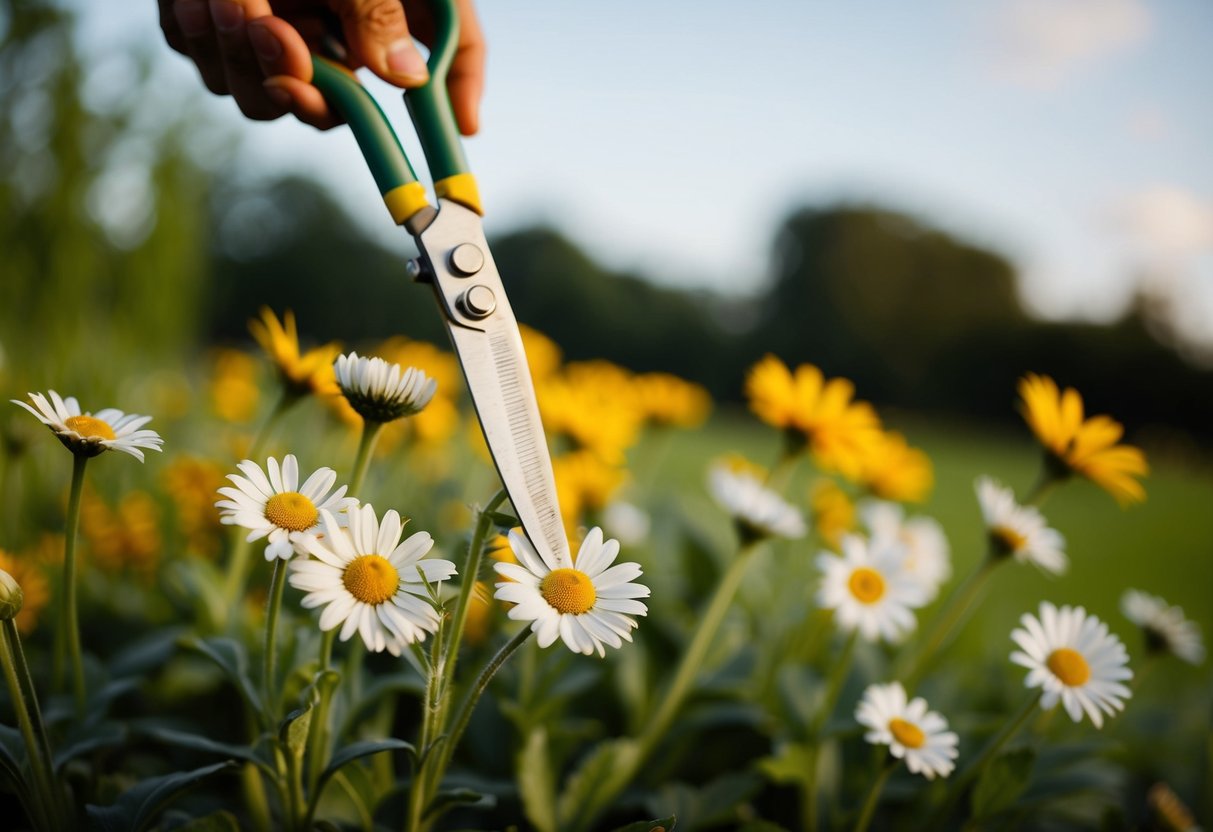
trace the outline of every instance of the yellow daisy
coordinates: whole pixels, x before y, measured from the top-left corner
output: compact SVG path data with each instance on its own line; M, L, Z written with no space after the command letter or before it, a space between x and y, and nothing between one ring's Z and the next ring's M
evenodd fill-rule
M1061 476L1076 473L1088 479L1112 495L1122 505L1145 500L1145 490L1136 477L1143 477L1149 472L1143 451L1135 447L1118 443L1123 434L1122 425L1104 414L1085 419L1082 397L1073 387L1061 391L1051 377L1029 373L1018 383L1024 418L1046 451L1050 465Z
M300 396L312 393L322 396L337 396L339 392L332 363L341 350L336 343L330 343L301 353L294 313L290 310L285 311L281 323L269 307L261 307L260 318L250 321L250 332L273 362L289 392L293 395Z
M638 375L633 381L639 405L646 420L652 425L690 428L698 426L706 420L711 408L711 398L702 386L667 373L654 372Z
M17 556L0 549L0 570L9 574L20 587L23 593L23 605L14 618L17 629L23 634L27 634L33 630L42 611L50 601L50 588L48 580L41 567L27 555L23 557Z
M920 449L909 446L904 437L897 432L884 432L865 445L860 462L859 482L873 495L881 499L897 502L923 502L933 486L933 468L929 457Z
M568 529L575 529L586 513L602 511L626 479L626 472L620 467L608 464L594 454L587 451L576 451L552 459L558 501Z

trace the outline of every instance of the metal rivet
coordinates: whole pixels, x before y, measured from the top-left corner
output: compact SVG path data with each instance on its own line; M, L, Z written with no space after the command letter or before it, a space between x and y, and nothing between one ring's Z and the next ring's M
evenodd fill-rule
M427 282L429 278L427 271L419 258L413 258L407 261L406 268L406 273L410 280L414 282Z
M470 243L463 243L454 248L450 253L448 260L452 270L462 276L470 276L479 272L484 267L484 254L478 247Z
M460 296L459 302L465 313L474 318L484 318L492 314L496 307L495 295L489 287L484 285L474 285Z

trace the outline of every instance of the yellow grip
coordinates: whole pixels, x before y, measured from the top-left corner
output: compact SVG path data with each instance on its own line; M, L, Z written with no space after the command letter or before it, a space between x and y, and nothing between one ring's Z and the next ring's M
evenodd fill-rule
M436 181L434 185L436 194L441 198L445 198L458 203L474 211L479 215L483 215L479 193L475 177L470 173L459 173Z
M383 200L391 215L394 222L399 225L403 224L420 210L429 205L424 186L419 182L414 181L394 188L383 195Z

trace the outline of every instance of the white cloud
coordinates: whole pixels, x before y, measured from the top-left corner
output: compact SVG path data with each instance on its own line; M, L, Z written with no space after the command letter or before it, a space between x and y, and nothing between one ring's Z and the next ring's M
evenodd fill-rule
M998 74L1010 82L1037 88L1054 88L1075 73L1093 65L1144 40L1151 28L1151 16L1143 0L1007 0L995 19L995 67Z

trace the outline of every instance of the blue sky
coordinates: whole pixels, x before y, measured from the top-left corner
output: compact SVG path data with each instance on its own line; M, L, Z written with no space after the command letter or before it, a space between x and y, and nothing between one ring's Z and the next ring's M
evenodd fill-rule
M867 199L907 210L1001 251L1017 263L1028 307L1044 317L1106 319L1121 312L1135 287L1144 285L1175 302L1174 323L1191 337L1213 339L1213 100L1213 5L1201 0L1030 0L837 3L819 2L574 3L551 0L490 0L479 5L491 48L481 135L468 143L469 158L480 179L490 232L544 220L562 228L609 265L639 269L669 283L749 293L762 284L775 223L797 204ZM372 231L407 252L410 246L390 227L351 139L342 129L322 135L292 121L241 124L232 102L215 98L208 112L239 127L246 171L304 170L328 183ZM158 38L154 1L83 5L82 37L89 48L106 52L129 42ZM164 48L164 84L197 85L187 62ZM398 96L378 82L370 84L408 133Z

